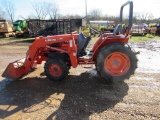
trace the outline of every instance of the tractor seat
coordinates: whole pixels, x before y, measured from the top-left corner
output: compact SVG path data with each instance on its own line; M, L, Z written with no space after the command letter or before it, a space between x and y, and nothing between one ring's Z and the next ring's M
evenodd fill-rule
M79 57L82 56L86 55L86 48L88 44L91 39L91 37L87 37L83 35L85 34L81 33L78 35L77 43L78 45L78 55Z
M125 30L123 26L122 28L122 24L118 24L114 29L113 34L117 35L122 34L126 33L125 32Z

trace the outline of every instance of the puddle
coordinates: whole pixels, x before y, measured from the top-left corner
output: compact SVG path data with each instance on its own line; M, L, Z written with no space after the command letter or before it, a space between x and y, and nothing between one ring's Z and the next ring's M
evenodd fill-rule
M130 87L135 88L146 88L152 90L160 90L159 85L159 83L148 83L150 84L142 85L130 85Z
M137 55L138 61L139 59L138 63L138 67L137 71L139 72L150 73L160 73L160 41L151 41L147 42L139 43L134 43L130 44L132 47L136 52L138 51L141 53Z
M134 79L139 80L148 81L152 81L156 80L156 79L149 77L150 78L146 77L142 77L134 76Z

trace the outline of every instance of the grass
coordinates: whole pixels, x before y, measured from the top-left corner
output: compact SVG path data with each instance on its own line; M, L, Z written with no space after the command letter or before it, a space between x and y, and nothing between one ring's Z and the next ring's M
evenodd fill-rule
M160 40L160 36L154 36L150 34L145 34L147 35L137 36L132 36L132 38L128 41L133 42L141 42L153 40Z

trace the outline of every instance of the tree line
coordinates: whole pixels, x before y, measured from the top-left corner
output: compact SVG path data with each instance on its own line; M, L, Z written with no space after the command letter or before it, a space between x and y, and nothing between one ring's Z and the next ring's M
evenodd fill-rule
M44 2L36 2L32 3L33 12L26 18L24 19L72 19L83 18L87 16L82 16L77 14L75 15L69 15L71 14L65 15L59 14L59 8L57 4L56 3ZM10 1L6 0L2 0L0 8L0 19L10 19L12 22L13 23L15 19L16 8L14 3ZM105 14L107 15L102 15L102 13L100 9L94 8L96 9L93 9L88 12L87 18L88 22L90 20L106 20L113 21L116 23L120 22L119 21L119 16L112 16ZM158 20L158 18L155 19L152 13L147 12L145 13L134 13L133 19L133 23L144 23L157 22ZM124 22L126 23L128 20L128 16L124 16Z

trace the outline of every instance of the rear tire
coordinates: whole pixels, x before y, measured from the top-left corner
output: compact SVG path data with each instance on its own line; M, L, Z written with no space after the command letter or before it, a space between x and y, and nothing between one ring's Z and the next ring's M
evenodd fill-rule
M50 80L55 81L61 81L65 79L67 77L68 73L68 67L64 61L60 59L50 59L45 63L44 70L46 75Z
M138 61L136 56L134 52L130 49L130 47L123 45L125 44L119 43L112 43L114 44L110 44L101 49L101 50L97 56L96 65L97 72L105 79L108 81L106 82L111 82L122 81L126 79L129 79L131 75L133 75L137 67L137 61Z

